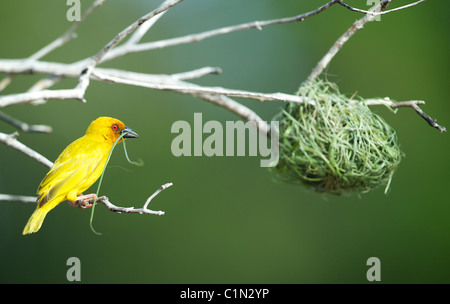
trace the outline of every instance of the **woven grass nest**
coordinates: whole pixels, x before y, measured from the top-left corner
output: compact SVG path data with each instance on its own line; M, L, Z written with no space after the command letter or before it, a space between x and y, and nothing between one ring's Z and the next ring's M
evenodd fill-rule
M306 82L300 87L298 95L314 102L314 105L308 104L288 103L283 111L274 118L279 121L279 138L280 146L279 161L276 167L272 168L279 180L286 182L303 184L316 191L337 194L352 192L365 193L383 184L388 189L392 177L400 162L402 157L395 130L365 105L362 98L358 97L350 98L340 93L337 85L321 80Z

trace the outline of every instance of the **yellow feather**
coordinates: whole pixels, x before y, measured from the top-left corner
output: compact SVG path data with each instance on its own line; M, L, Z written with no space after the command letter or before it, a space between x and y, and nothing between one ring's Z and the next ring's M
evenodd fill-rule
M91 186L100 176L105 166L110 151L116 139L120 136L120 132L126 128L124 124L119 120L108 117L100 117L91 123L84 136L78 139L65 148L42 181L38 189L37 194L39 195L37 207L31 216L22 233L27 234L37 232L40 228L47 213L64 200L75 201L80 194Z
M60 198L58 196L58 198L52 201L47 202L44 206L36 208L35 210L29 219L23 231L23 235L33 233L38 231L42 225L43 222L48 212L61 202Z

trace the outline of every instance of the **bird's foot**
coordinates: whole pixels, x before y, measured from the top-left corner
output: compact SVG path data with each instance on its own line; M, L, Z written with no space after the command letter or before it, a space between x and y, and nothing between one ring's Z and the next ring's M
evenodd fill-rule
M91 208L93 205L93 203L97 198L96 194L92 193L93 194L88 194L86 195L80 194L75 201L70 201L70 203L69 204L74 207L77 207L82 209Z

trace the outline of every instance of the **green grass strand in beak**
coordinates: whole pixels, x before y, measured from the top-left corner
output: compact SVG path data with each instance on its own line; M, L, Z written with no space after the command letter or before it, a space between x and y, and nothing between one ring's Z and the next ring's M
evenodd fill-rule
M117 138L112 147L110 151L101 175L99 181L96 193L96 197L98 197L102 181L106 168L112 153L116 145L122 138L127 133L123 133ZM97 235L101 235L101 233L97 232L93 227L93 219L96 202L96 199L95 199L92 207L90 219L90 227L92 231L93 232Z
M129 163L136 166L142 166L144 165L144 161L142 159L138 159L138 161L137 162L133 161L131 161L129 157L127 152L125 140L123 140L123 145L126 158Z

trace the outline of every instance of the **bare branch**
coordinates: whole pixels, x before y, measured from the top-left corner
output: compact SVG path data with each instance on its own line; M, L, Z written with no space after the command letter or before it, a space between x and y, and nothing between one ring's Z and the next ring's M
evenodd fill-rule
M181 81L181 79L188 79L201 76L206 74L219 72L220 68L211 68L207 67L193 71L170 75L156 75L132 72L113 69L108 69L96 67L94 71L94 75L90 75L92 79L99 80L95 76L97 72L103 75L134 81L169 85L188 86L192 89L195 85ZM34 73L54 74L60 77L77 77L82 66L79 65L44 62L34 61L36 62L26 62L16 59L14 60L0 60L0 71L13 71L17 73L26 73L31 70ZM256 126L260 126L259 131L263 134L267 134L269 129L268 126L264 127L265 123L255 112L233 100L228 97L222 95L200 92L191 91L192 95L200 98L224 108L232 112L248 121L254 121ZM0 109L3 105L5 96L0 98Z
M57 48L62 46L63 45L67 42L75 38L77 34L73 33L69 34L71 35L64 35L58 38L35 53L28 58L28 60L38 60L43 57Z
M374 16L386 14L396 11L408 8L424 2L428 0L421 0L399 7L390 10L384 11L368 11L355 8L343 2L343 0L339 0L338 3L343 6L353 11L371 15Z
M384 97L386 98L372 99L367 99L363 102L368 106L377 105L383 105L388 106L394 109L396 108L405 107L410 107L414 104L418 105L419 104L425 104L425 101L419 100L404 101L398 102L393 101L388 97Z
M74 89L58 90L47 90L36 92L30 92L18 94L13 94L6 96L0 97L0 108L14 104L22 104L31 102L35 100L57 99L61 100L72 99L77 99L83 102L87 102L84 98L85 93L89 85L90 76L94 68L108 52L132 33L140 26L151 18L165 11L175 5L183 1L184 0L166 0L157 8L139 19L118 34L105 46L95 55L86 61L86 63L80 74L78 84ZM33 60L25 59L29 62L36 62Z
M245 120L250 122L254 122L256 127L261 134L268 136L270 130L270 126L258 115L253 111L245 106L228 97L222 95L203 93L197 95L197 97L212 103L230 111L230 112L234 113Z
M9 74L0 81L0 92L4 90L11 82L13 77L15 76L13 75L15 74L11 73Z
M100 80L113 83L117 83L148 88L160 90L164 90L173 91L185 94L197 95L201 93L206 93L222 95L234 97L254 99L262 102L272 100L287 102L304 103L306 102L315 104L312 100L307 100L300 96L292 95L281 93L270 93L268 94L248 91L227 89L220 87L208 87L185 83L187 85L167 85L126 79L105 75L94 71L93 76Z
M418 100L395 102L389 99L389 97L386 97L382 99L369 99L365 101L365 105L385 105L390 107L394 109L402 107L409 107L413 108L416 112L418 114L431 126L439 130L441 133L446 132L446 128L437 124L436 120L427 115L418 105L425 104L425 101Z
M245 106L237 102L230 98L213 91L214 92L207 92L200 90L194 90L197 88L203 88L199 86L179 80L181 75L186 73L171 75L154 75L131 72L126 72L118 70L96 68L93 77L97 75L97 71L101 72L104 80L119 78L118 81L122 81L122 77L126 77L126 79L130 81L130 84L137 85L145 85L145 83L151 83L149 85L161 84L159 88L174 89L175 92L182 93L186 91L177 91L177 89L181 89L190 90L189 94L222 107L234 113L245 120L248 121L254 122L261 134L267 135L270 129L266 122L261 119L256 113ZM194 70L194 74L198 74Z
M180 80L186 80L200 78L206 75L211 74L221 74L222 72L223 71L219 68L215 67L206 67L198 69L191 71L173 74L170 75L172 78Z
M352 26L337 40L321 60L317 64L310 75L309 74L308 81L313 80L319 76L338 52L349 39L368 22L374 20L375 16L367 14L362 18L354 22ZM369 11L377 11L381 9L381 8L385 6L386 1L382 1L377 5ZM340 1L337 2L341 3Z
M84 66L85 61L80 64L69 64L52 62L38 61L29 61L26 59L0 59L0 72L12 74L44 74L67 77L77 78L80 74Z
M156 9L147 14L136 21L118 34L106 45L95 55L89 59L84 69L82 70L77 87L74 90L82 92L82 96L81 100L85 102L84 97L86 90L89 85L90 76L94 68L102 59L108 52L136 30L140 26L151 18L167 10L173 6L183 1L184 0L166 0Z
M337 0L333 0L315 10L292 17L261 21L256 21L232 26L224 27L195 34L153 42L137 44L125 44L112 50L103 58L102 62L104 62L127 54L168 47L178 45L198 42L213 37L239 31L251 29L256 29L260 30L265 26L303 21L307 18L318 14L339 1Z
M57 48L60 47L69 41L76 37L75 32L82 22L98 7L102 5L105 0L97 0L83 15L80 20L73 24L63 35L52 42L46 46L29 57L28 60L38 60Z
M287 18L251 22L212 30L176 38L147 43L138 44L155 22L171 7L184 0L166 0L156 9L145 15L117 34L114 38L92 57L70 64L43 62L37 60L59 46L70 40L80 23L97 7L102 4L105 0L97 0L83 16L82 21L75 24L62 36L47 46L26 59L12 60L0 60L0 72L9 73L1 82L0 87L5 88L15 74L39 73L52 75L48 78L38 82L26 93L6 95L0 97L0 108L14 104L37 103L50 99L77 99L86 103L84 96L89 85L90 79L143 87L160 90L167 90L198 97L222 107L238 115L244 119L255 123L260 132L267 135L270 130L269 126L253 111L229 97L246 98L262 101L272 100L314 104L314 101L297 96L281 93L263 93L229 89L218 87L205 87L189 83L182 80L198 78L208 74L219 73L221 69L208 67L187 72L170 75L157 75L138 73L113 69L104 69L96 67L100 63L130 53L200 41L208 38L248 29L256 29L261 30L264 26L294 22L300 22L307 18L320 13L334 4L338 3L346 8L366 13L364 17L354 23L351 28L342 35L317 65L308 79L313 79L319 76L336 54L351 37L368 22L381 13L374 12L386 7L392 0L384 0L369 12L352 8L340 0L333 0L310 12ZM443 132L445 128L438 125L418 107L419 102L391 103L391 108L405 106L412 107L431 125ZM76 88L63 90L47 90L64 77L79 78ZM24 145L15 140L15 135L3 134L3 142L19 150L28 155L29 151L19 145ZM425 1L421 0L404 6L383 12L383 14L413 6ZM20 124L16 121L17 126L21 125L24 131L31 126ZM118 46L126 37L130 37L123 45ZM384 99L383 104L388 103ZM375 100L371 101L376 104Z
M43 90L47 89L51 87L62 80L64 78L61 76L57 76L51 75L48 77L40 80L35 83L28 91L29 92L34 92ZM33 105L45 104L47 100L43 99L37 99L30 102Z
M147 199L142 208L135 209L134 207L121 207L117 206L110 202L108 198L104 196L97 198L93 198L89 200L93 205L94 202L100 202L104 204L110 211L118 213L131 213L146 214L163 215L166 213L163 211L155 211L148 209L148 206L153 199L160 193L164 190L172 186L174 183L166 183L157 190ZM16 195L0 194L0 201L11 201L27 203L37 203L37 197ZM81 201L75 201L73 206L76 206L76 203L81 203ZM83 202L88 204L90 202Z
M36 100L45 99L65 100L70 99L77 99L84 103L87 101L84 98L85 91L88 85L88 80L84 77L84 81L80 82L75 89L55 90L47 90L6 95L7 96L0 97L0 108L12 105L19 104L24 104L29 103Z
M43 156L37 152L33 150L17 140L16 139L16 138L18 136L18 132L9 135L0 132L0 142L4 143L5 145L15 149L21 152L49 168L53 167L53 163Z
M0 111L0 119L14 126L24 132L48 133L52 133L52 129L50 126L44 125L30 125L26 123L16 119Z
M446 128L437 124L436 120L427 115L417 104L412 104L413 109L431 126L439 130L441 133L446 132Z
M364 17L354 22L352 26L337 40L325 55L318 63L309 76L307 81L311 81L319 76L338 52L349 39L368 22L374 20L375 16L411 7L427 0L422 0L400 7L387 11L382 12L381 10L386 8L390 4L392 0L383 0L369 11L364 11L356 9L346 4L341 0L337 2L345 7L355 11L366 13ZM391 108L406 107L412 107L420 116L426 120L429 125L437 129L441 132L446 132L446 128L437 124L436 121L423 112L417 104L424 104L424 101L393 102L388 98L383 99L373 100L368 100L364 103L368 105L382 104L390 106Z
M118 34L104 47L94 56L92 57L93 63L92 67L99 63L102 59L108 52L122 41L129 35L134 32L137 28L150 19L155 16L167 10L177 4L184 0L166 0L156 9L145 15L126 28Z
M157 15L150 19L137 29L127 41L125 44L130 45L139 43L142 38L148 31L167 11L163 11L163 12Z
M172 183L167 183L163 185L149 197L142 208L135 209L134 207L119 207L110 202L108 198L105 196L100 196L102 197L92 199L92 203L94 201L103 203L110 211L120 213L132 213L145 214L164 215L165 211L154 211L147 208L152 199L156 197L159 193L173 185Z
M187 86L180 86L174 85L174 79L189 79L203 76L207 74L220 72L220 69L207 67L197 70L184 73L175 74L171 76L167 75L155 75L111 69L96 68L92 73L91 78L98 80L110 82L150 88L160 90L168 90L186 94L201 93L211 93L225 95L234 97L255 99L261 101L273 100L287 102L285 101L301 103L305 101L303 97L281 93L274 93L268 94L238 90L227 89L219 87L206 87L190 84ZM29 63L24 66L22 65L23 61L17 60L0 60L0 71L13 71L16 73L23 73L31 71L34 73L46 73L68 77L76 77L80 65L76 66L58 63L40 62ZM39 98L50 99L77 99L84 101L82 89L75 88L67 90L50 90L38 91L31 94L31 92L9 95L0 97L0 108L15 104L21 104L30 102Z
M173 185L173 183L167 183L163 185L148 198L143 207L143 211L148 210L147 208L149 204L152 200L157 195L164 190ZM164 214L163 212L162 214Z
M36 203L37 201L37 197L29 196L16 195L4 194L0 194L0 201L18 202L27 203Z

